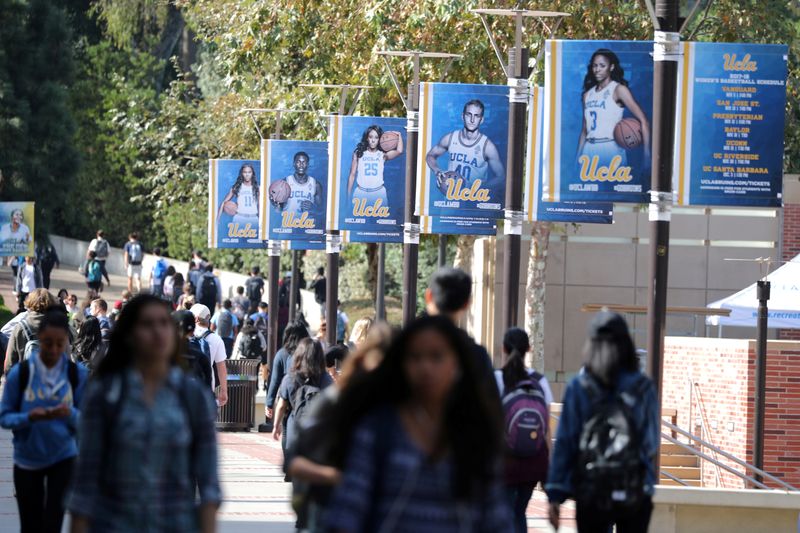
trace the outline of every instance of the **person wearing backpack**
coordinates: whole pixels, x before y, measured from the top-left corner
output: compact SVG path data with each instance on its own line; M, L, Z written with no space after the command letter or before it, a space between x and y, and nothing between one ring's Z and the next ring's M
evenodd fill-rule
M20 264L15 282L15 290L18 300L18 311L24 310L24 302L28 295L35 290L44 287L43 276L42 270L40 266L36 261L34 257L30 256L25 258L24 262Z
M89 243L88 251L94 251L96 254L96 260L100 263L103 275L106 281L107 286L111 286L110 278L106 268L106 263L110 254L110 244L104 237L104 230L98 230L94 239Z
M44 288L34 290L29 294L24 303L27 312L25 318L16 325L10 335L5 357L4 370L6 375L11 368L24 358L26 347L29 342L37 339L38 332L46 310L51 307L59 305L57 299Z
M226 355L229 359L233 352L234 340L238 332L239 321L232 311L232 303L230 299L225 299L222 308L214 314L211 320L210 329L222 338L225 348Z
M151 288L151 293L158 297L163 297L164 293L164 283L169 267L168 262L161 255L161 249L157 247L153 249L153 253L156 257L156 260L153 266L150 274Z
M250 275L245 284L246 293L249 304L248 314L255 313L257 312L259 303L262 301L262 297L264 290L265 283L260 273L260 268L257 266L253 266L250 271Z
M194 304L189 311L194 316L195 322L195 327L194 334L196 338L203 340L208 344L209 349L211 370L213 374L211 391L216 391L218 386L219 392L217 396L217 403L219 407L224 406L228 401L226 353L224 343L218 335L209 329L211 314L208 308L201 304Z
M218 473L218 453L215 426L216 408L209 390L183 371L180 364L181 350L168 303L152 295L135 296L121 312L111 340L108 356L103 359L86 391L81 414L79 452L72 489L67 504L71 516L73 533L93 531L176 531L193 533L216 531L216 513L222 498Z
M133 232L129 235L129 239L124 248L124 263L126 268L128 280L127 285L128 291L134 292L134 284L136 293L141 292L141 286L142 264L144 257L144 250L139 238L138 232Z
M222 292L220 280L213 274L213 265L209 264L205 266L205 272L198 278L198 282L196 286L196 302L205 306L211 311L216 310L218 306L222 303Z
M96 253L91 251L90 250L85 266L85 278L88 289L96 295L102 290L102 269L99 262L96 259Z
M213 374L211 369L210 354L210 348L206 340L199 338L194 335L196 325L194 316L187 310L180 310L172 313L173 320L174 320L180 336L184 343L183 357L186 363L187 373L205 385L209 390L213 390Z
M503 340L503 350L506 361L502 369L495 372L503 409L506 447L505 460L505 485L514 514L516 533L527 533L526 510L536 485L546 480L549 460L549 406L552 401L552 394L546 378L541 374L524 366L524 355L530 348L528 334L520 328L510 328L505 334Z
M618 533L647 532L652 510L652 497L656 483L655 458L660 442L660 417L655 387L652 381L640 371L634 344L624 318L618 314L603 310L590 323L588 340L584 350L585 364L581 372L569 382L565 391L552 459L545 488L550 502L549 519L554 528L559 529L559 507L568 497L576 500L576 519L579 532L608 532L614 524Z
M62 308L52 306L44 313L38 333L38 344L29 359L15 366L8 375L0 406L0 427L14 431L13 477L22 533L60 533L64 515L64 497L71 480L73 464L78 453L76 436L81 402L88 375L85 368L71 361L67 352L70 331L67 317Z
M267 348L266 339L256 326L254 321L249 318L247 318L236 339L232 356L232 359L247 359L258 360L262 358Z
M53 245L49 242L38 246L36 250L36 260L39 264L41 266L43 279L43 287L49 290L50 286L50 280L52 269L61 267L58 255Z

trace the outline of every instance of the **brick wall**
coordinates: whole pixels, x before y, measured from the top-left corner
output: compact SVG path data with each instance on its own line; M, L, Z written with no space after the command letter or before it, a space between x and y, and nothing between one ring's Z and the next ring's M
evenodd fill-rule
M783 209L783 215L781 258L782 261L789 261L800 253L800 204L786 203ZM782 329L777 332L780 339L795 340L800 340L800 330Z
M664 366L663 407L678 410L678 425L740 459L752 463L752 438L753 398L755 375L755 342L750 340L669 337L666 341ZM800 486L800 342L786 341L770 341L768 345L767 385L764 464L766 471L784 479L792 485ZM745 484L740 478L705 461L701 461L704 485L709 487L742 488ZM736 464L719 456L721 461L736 469L741 470ZM710 456L714 454L704 449Z

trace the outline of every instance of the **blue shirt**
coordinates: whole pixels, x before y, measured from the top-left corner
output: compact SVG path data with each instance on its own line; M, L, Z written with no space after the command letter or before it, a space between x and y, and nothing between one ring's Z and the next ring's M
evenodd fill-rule
M214 314L210 322L215 325L217 334L220 334L218 322L219 320L220 314L225 313L230 314L232 321L230 334L225 337L233 339L235 337L233 329L239 326L239 321L237 317L230 311L226 309L222 309Z
M253 314L248 317L254 321L252 322L257 322L259 318L263 318L266 321L268 321L268 313L264 312L257 312Z
M30 470L43 469L59 462L76 456L78 452L76 433L80 411L76 406L80 404L89 373L84 367L78 366L78 385L73 392L68 376L68 357L65 353L55 367L46 371L37 351L34 351L29 359L14 366L8 374L0 406L0 427L13 430L14 464ZM37 407L52 408L64 403L72 407L69 417L61 419L30 421L28 412ZM18 406L20 390L19 376L21 365L29 365L30 370L28 384L23 394L22 403Z

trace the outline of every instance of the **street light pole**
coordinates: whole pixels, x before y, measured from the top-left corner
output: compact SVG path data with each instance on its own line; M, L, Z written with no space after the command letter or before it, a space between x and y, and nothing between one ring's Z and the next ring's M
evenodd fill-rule
M766 406L767 344L768 322L768 301L770 297L771 283L766 280L758 280L757 285L758 311L757 320L757 346L755 376L754 413L753 452L753 463L756 468L763 470L765 414ZM763 478L757 473L754 478L760 482Z

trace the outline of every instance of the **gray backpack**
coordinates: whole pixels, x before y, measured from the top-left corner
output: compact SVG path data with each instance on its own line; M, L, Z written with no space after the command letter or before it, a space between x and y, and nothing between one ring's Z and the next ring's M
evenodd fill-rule
M233 337L233 316L231 312L227 310L222 310L219 314L217 320L217 334L221 337L225 338L229 338Z

